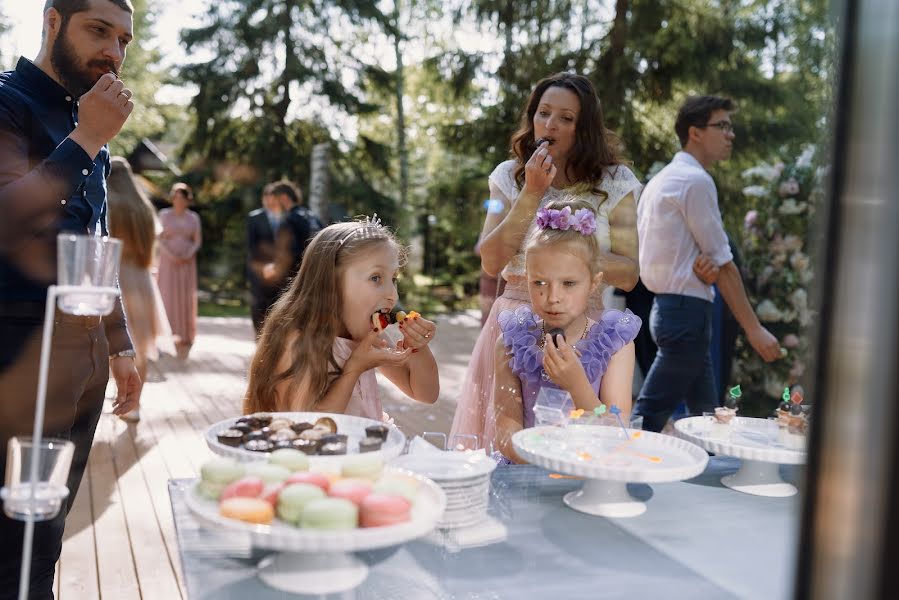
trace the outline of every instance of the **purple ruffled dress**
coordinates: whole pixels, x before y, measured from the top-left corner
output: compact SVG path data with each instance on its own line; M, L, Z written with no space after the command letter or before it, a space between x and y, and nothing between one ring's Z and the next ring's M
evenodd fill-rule
M560 389L545 374L543 368L543 350L537 345L542 333L541 323L528 305L523 305L514 310L501 313L498 319L507 353L511 356L510 366L514 374L519 377L522 384L523 408L523 424L525 428L533 427L535 420L533 409L541 387ZM585 337L573 345L581 354L581 361L593 389L598 395L602 378L613 355L624 346L634 340L642 324L641 319L628 310L607 309L602 312L598 321L590 328Z

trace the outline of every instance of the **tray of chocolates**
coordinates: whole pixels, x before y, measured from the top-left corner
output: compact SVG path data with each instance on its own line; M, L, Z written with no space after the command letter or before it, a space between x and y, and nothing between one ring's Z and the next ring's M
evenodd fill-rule
M214 453L243 461L266 461L274 450L289 448L299 450L320 466L331 465L337 469L346 456L360 454L371 454L386 461L399 455L405 446L405 437L399 429L383 422L351 415L309 412L281 412L277 413L256 413L224 420L210 426L206 431L205 438L208 446Z

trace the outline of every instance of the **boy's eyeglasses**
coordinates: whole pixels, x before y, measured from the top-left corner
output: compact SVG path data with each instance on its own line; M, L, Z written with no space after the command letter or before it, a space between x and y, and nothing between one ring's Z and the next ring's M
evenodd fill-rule
M709 123L703 126L702 128L711 127L717 128L726 133L734 132L734 124L729 121L717 121L719 122Z

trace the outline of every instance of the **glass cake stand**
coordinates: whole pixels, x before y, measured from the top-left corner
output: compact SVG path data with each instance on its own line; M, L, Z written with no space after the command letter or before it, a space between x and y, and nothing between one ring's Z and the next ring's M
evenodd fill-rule
M779 464L806 464L806 453L805 449L789 449L777 442L778 426L775 422L765 419L746 417L735 417L729 431L720 432L714 429L714 417L698 416L681 419L675 422L675 429L680 437L712 453L739 458L742 462L740 469L735 473L722 478L722 484L732 489L749 494L772 497L787 497L797 494L796 486L782 480L779 471Z
M276 589L297 594L327 594L344 592L355 588L366 579L370 567L351 553L387 548L424 536L434 530L444 511L447 499L441 488L429 479L405 470L385 466L384 474L399 474L416 479L419 483L418 494L412 508L411 521L397 525L336 531L301 529L276 519L271 525L256 525L224 517L219 514L218 502L201 495L195 485L185 496L187 506L201 524L212 529L247 536L254 547L278 551L274 556L263 559L259 566L258 576L266 584Z
M386 462L400 455L405 447L406 437L397 427L381 421L350 415L313 412L276 412L271 414L274 419L286 418L296 422L305 422L313 423L324 416L334 420L337 426L337 433L348 435L347 454L330 456L310 455L311 468L318 470L338 471L345 458L359 453L358 447L359 441L366 437L365 428L374 425L387 425L390 431L380 450L364 453L368 456L378 457ZM240 417L235 417L220 421L207 428L204 437L209 448L217 455L229 457L242 462L263 462L268 460L270 453L249 451L240 447L232 447L218 441L218 434L230 428Z
M512 440L516 452L530 463L552 470L586 479L583 487L564 496L564 503L574 509L588 514L609 517L633 517L646 512L646 504L632 497L626 489L627 482L642 483L673 482L691 478L703 472L708 461L708 454L697 446L684 440L671 436L618 427L591 425L570 425L566 427L544 426L524 429L514 434Z

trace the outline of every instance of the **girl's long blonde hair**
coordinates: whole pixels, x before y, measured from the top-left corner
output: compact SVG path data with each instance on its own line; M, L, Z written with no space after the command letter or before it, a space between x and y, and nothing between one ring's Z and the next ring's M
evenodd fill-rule
M248 389L244 401L244 413L285 411L287 400L295 395L299 381L303 381L312 396L302 401L305 409L312 410L342 371L333 354L333 342L344 328L341 318L343 307L341 276L346 266L381 244L393 244L402 258L404 251L391 232L376 221L360 221L336 223L325 228L314 237L305 251L299 272L273 306L266 318L249 371ZM290 367L278 373L278 366L284 353L290 353ZM286 398L280 398L276 388L284 381L288 381ZM288 346L288 340L296 333L294 342Z
M122 261L144 268L149 268L152 263L158 224L155 209L138 185L127 160L121 157L112 157L111 162L111 170L107 181L108 191L108 228L111 236L123 240Z

